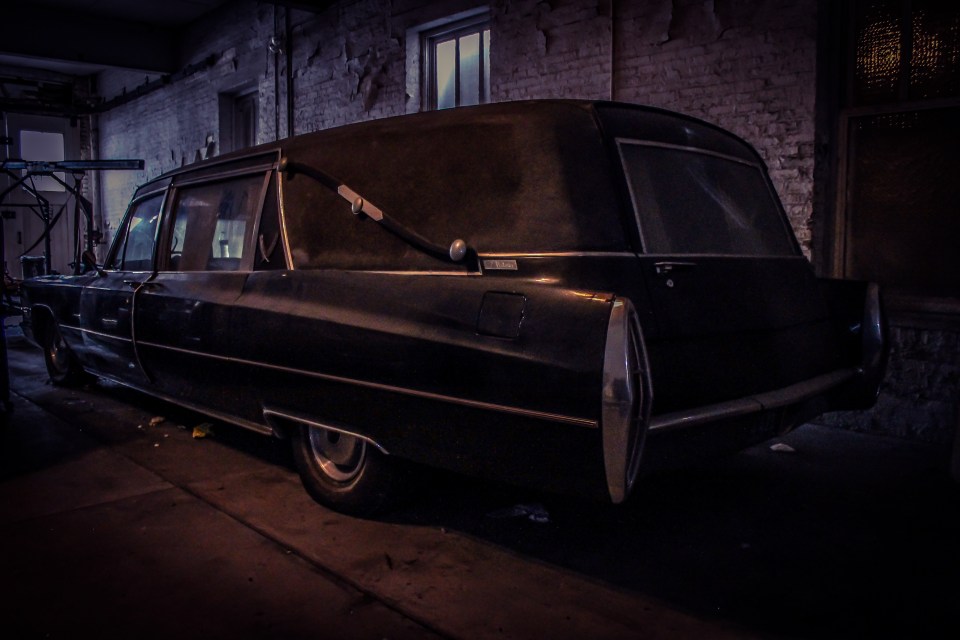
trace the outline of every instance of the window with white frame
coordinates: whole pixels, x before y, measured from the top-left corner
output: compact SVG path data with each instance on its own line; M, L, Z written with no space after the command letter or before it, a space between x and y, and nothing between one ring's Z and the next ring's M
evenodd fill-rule
M487 13L472 18L450 23L421 33L424 84L423 89L424 107L428 109L442 109L486 103L490 98L490 29Z

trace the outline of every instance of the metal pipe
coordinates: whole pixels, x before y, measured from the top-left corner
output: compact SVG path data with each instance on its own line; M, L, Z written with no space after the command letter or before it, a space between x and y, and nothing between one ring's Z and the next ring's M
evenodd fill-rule
M284 49L286 65L286 94L287 116L287 137L293 137L295 134L294 117L294 103L295 97L294 90L292 46L293 48L293 31L290 13L291 9L288 5L284 10L285 20L285 36Z

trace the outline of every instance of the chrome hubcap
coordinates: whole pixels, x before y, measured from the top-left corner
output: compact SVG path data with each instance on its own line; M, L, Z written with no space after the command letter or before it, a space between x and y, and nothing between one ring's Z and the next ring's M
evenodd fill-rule
M319 467L328 477L338 482L346 482L357 476L362 468L366 452L366 442L360 438L335 431L312 427L309 431L309 441L313 457Z

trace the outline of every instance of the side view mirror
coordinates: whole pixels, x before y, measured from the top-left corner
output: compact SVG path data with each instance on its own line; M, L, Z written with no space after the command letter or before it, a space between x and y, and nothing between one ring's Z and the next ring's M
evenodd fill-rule
M96 271L98 275L104 275L103 271L97 263L96 255L93 251L88 249L83 252L81 256L81 261L88 271L92 270Z

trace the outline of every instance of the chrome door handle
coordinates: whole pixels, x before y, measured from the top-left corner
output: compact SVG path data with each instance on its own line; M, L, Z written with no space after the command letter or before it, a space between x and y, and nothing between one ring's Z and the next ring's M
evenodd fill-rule
M696 267L697 263L693 262L675 261L662 261L654 263L655 270L657 275L666 275L678 270L690 269Z

